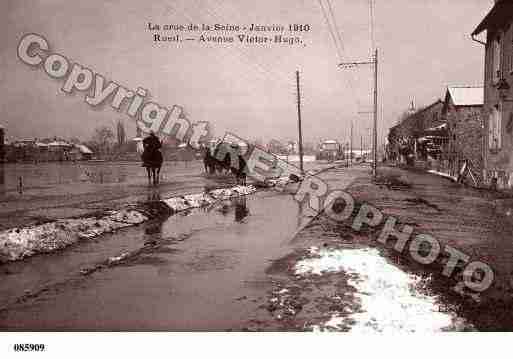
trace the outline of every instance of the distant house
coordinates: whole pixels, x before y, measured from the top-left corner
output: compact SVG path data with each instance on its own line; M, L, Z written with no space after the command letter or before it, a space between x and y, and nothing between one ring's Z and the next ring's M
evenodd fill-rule
M449 86L446 91L444 105L442 111L442 117L447 126L448 138L447 145L444 150L444 159L448 160L448 166L449 174L453 176L457 176L465 161L469 161L475 175L482 180L483 162L483 124L482 117L483 99L484 91L482 86L478 87L462 86Z
M281 142L277 140L273 139L269 141L269 142L267 145L267 150L272 153L277 154L282 154L287 152L286 145L285 145Z
M74 151L71 152L74 153L78 153L78 159L81 160L91 160L93 156L93 151L86 146L82 144L75 144L74 147Z
M440 114L444 103L439 99L431 104L417 111L411 111L395 126L391 128L388 137L387 155L390 159L408 163L413 165L415 161L427 161L430 154L435 155L435 153L427 151L433 146L433 138L431 133L426 133L426 130L434 128L444 123Z
M494 6L472 33L472 37L477 41L485 45L484 97L483 114L484 135L483 156L483 175L485 183L491 184L500 188L513 188L513 93L512 89L513 83L513 26L513 2L509 0L496 0ZM475 38L486 30L486 43Z

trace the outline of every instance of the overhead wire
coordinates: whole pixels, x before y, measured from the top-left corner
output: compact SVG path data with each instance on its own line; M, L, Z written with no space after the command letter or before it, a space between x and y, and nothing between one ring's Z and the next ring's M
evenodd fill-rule
M243 60L246 64L251 66L257 70L258 72L269 80L275 82L277 77L282 81L287 83L291 83L290 79L285 80L281 74L275 74L271 72L266 68L260 64L250 60L249 55L248 55L239 49L235 48L246 60L245 60L240 56L238 56L240 60ZM180 9L176 7L174 9L182 14L186 19L192 23L194 23L193 19L189 15L184 9ZM227 52L232 56L237 55L232 52Z

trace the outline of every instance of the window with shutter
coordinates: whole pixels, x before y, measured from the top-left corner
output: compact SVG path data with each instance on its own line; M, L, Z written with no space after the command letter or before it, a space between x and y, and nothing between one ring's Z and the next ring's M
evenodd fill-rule
M490 115L489 119L489 149L494 150L498 150L501 148L502 136L501 130L502 116L499 106L494 106Z
M502 76L501 71L501 37L497 36L495 40L493 42L493 72L492 76L493 82L495 85L500 80Z

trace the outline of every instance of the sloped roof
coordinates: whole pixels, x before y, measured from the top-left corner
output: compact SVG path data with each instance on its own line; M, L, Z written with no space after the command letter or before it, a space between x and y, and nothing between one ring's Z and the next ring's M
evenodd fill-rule
M81 144L78 144L74 146L79 149L79 151L83 154L93 154L93 151L91 150L86 146Z
M447 90L455 106L476 106L483 105L484 101L484 87L459 86L449 86Z
M72 145L64 141L54 141L49 143L48 142L48 146L53 146L51 147L56 146L54 147L61 146L70 146Z
M472 37L473 36L477 35L485 30L487 30L492 27L498 27L502 26L509 21L513 12L513 2L510 0L499 0L476 28L472 33Z

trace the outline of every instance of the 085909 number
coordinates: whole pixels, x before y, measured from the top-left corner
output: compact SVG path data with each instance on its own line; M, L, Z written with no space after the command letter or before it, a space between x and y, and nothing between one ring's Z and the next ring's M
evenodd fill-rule
M16 352L20 352L39 351L44 351L45 349L45 345L43 344L14 344L14 351Z

